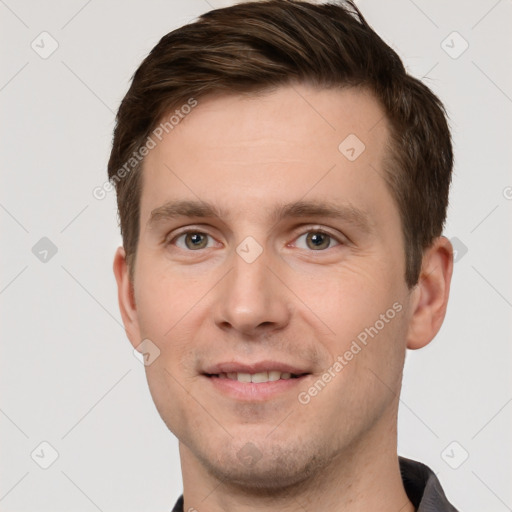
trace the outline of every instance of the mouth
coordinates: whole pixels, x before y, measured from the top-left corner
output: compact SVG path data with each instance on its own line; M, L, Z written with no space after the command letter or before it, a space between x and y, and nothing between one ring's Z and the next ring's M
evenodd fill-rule
M262 362L250 365L233 363L225 363L210 367L202 374L207 380L215 391L234 400L245 402L260 402L285 395L301 385L313 373L283 363L269 362Z
M280 380L297 379L309 374L310 373L301 373L297 374L289 372L282 372L278 370L273 370L269 371L266 371L254 373L242 372L224 372L216 374L205 374L206 376L211 378L226 379L246 383L263 383L279 381Z

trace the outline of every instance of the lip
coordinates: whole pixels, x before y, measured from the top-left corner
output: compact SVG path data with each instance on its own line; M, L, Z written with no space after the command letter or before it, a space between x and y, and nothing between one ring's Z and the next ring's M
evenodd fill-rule
M221 373L249 373L253 374L265 371L279 371L283 373L290 373L296 375L308 374L311 373L308 369L299 366L277 361L267 360L249 363L237 362L235 361L218 363L207 367L202 373L208 375L217 375Z
M311 374L307 373L296 378L282 379L275 381L271 381L260 383L255 383L241 382L227 378L221 378L214 375L202 375L203 378L217 391L233 399L240 401L261 402L284 394L302 386L304 382Z

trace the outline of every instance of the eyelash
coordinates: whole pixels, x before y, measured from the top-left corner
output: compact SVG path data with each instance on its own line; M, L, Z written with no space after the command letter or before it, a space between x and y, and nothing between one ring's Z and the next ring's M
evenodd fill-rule
M344 245L345 242L342 241L331 233L325 230L318 228L314 229L310 228L305 231L300 233L295 239L299 238L304 235L311 233L317 233L328 236L330 239L335 241L338 245L333 246L335 247L339 245ZM188 229L179 233L170 240L166 239L164 242L165 246L168 246L172 244L181 237L188 234L199 234L208 236L214 238L209 234L205 232L195 229ZM334 247L329 247L325 249L320 249L317 251L311 250L308 252L324 252L328 249L332 249ZM204 249L191 250L189 249L181 249L188 252L199 252Z

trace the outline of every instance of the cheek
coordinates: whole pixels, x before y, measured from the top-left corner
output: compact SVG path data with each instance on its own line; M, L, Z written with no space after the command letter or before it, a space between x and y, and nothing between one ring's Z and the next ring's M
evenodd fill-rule
M344 314L340 314L338 320L332 322L336 334L329 339L324 338L323 343L331 357L331 365L323 371L333 376L326 388L318 393L314 407L317 414L323 414L320 410L331 411L324 413L336 415L336 411L344 411L347 423L345 427L350 431L350 425L356 425L360 422L375 421L388 405L396 399L400 389L401 377L405 354L405 329L407 322L402 304L397 302L388 304L383 299L380 303L356 304L348 303ZM329 421L328 417L323 417L323 421Z
M314 315L320 318L325 336L319 334L317 341L329 356L328 365L338 361L343 369L337 373L330 391L324 394L324 400L341 400L340 407L376 407L392 398L399 389L402 369L405 353L405 337L407 322L404 299L405 293L401 280L393 277L393 272L382 270L382 263L375 262L369 265L348 265L326 276L321 276L309 281L296 281L297 296L306 298L307 310L303 306L304 317ZM352 406L348 404L353 399Z
M195 374L195 365L194 342L204 319L204 295L212 285L205 280L185 277L175 272L155 272L146 272L139 282L139 292L137 296L137 313L141 336L150 340L158 347L159 353L158 359L146 368L148 380L156 403L159 396L164 397L174 396L176 398L183 389L180 384L188 390L192 383L188 380L190 376Z
M346 342L355 338L359 333L379 320L381 315L385 313L402 294L399 286L395 285L398 281L392 277L393 273L382 268L382 262L372 261L358 264L346 264L319 270L315 275L304 278L306 274L297 272L290 280L290 286L303 302L302 308L305 312L304 305L325 324L329 339L335 339L342 347ZM391 311L389 316L395 316L396 311Z
M149 338L154 337L158 339L167 339L179 325L180 319L185 318L188 312L190 312L199 301L204 293L202 284L196 279L187 279L175 272L158 270L157 265L152 265L151 271L141 271L136 285L135 296L138 318L141 334Z

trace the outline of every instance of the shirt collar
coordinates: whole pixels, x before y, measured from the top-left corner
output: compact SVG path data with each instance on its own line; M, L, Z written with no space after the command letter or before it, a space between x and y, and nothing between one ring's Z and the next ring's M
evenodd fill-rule
M448 500L437 477L429 467L420 462L409 459L403 457L399 457L400 470L404 487L409 499L413 504L417 512L458 512Z

